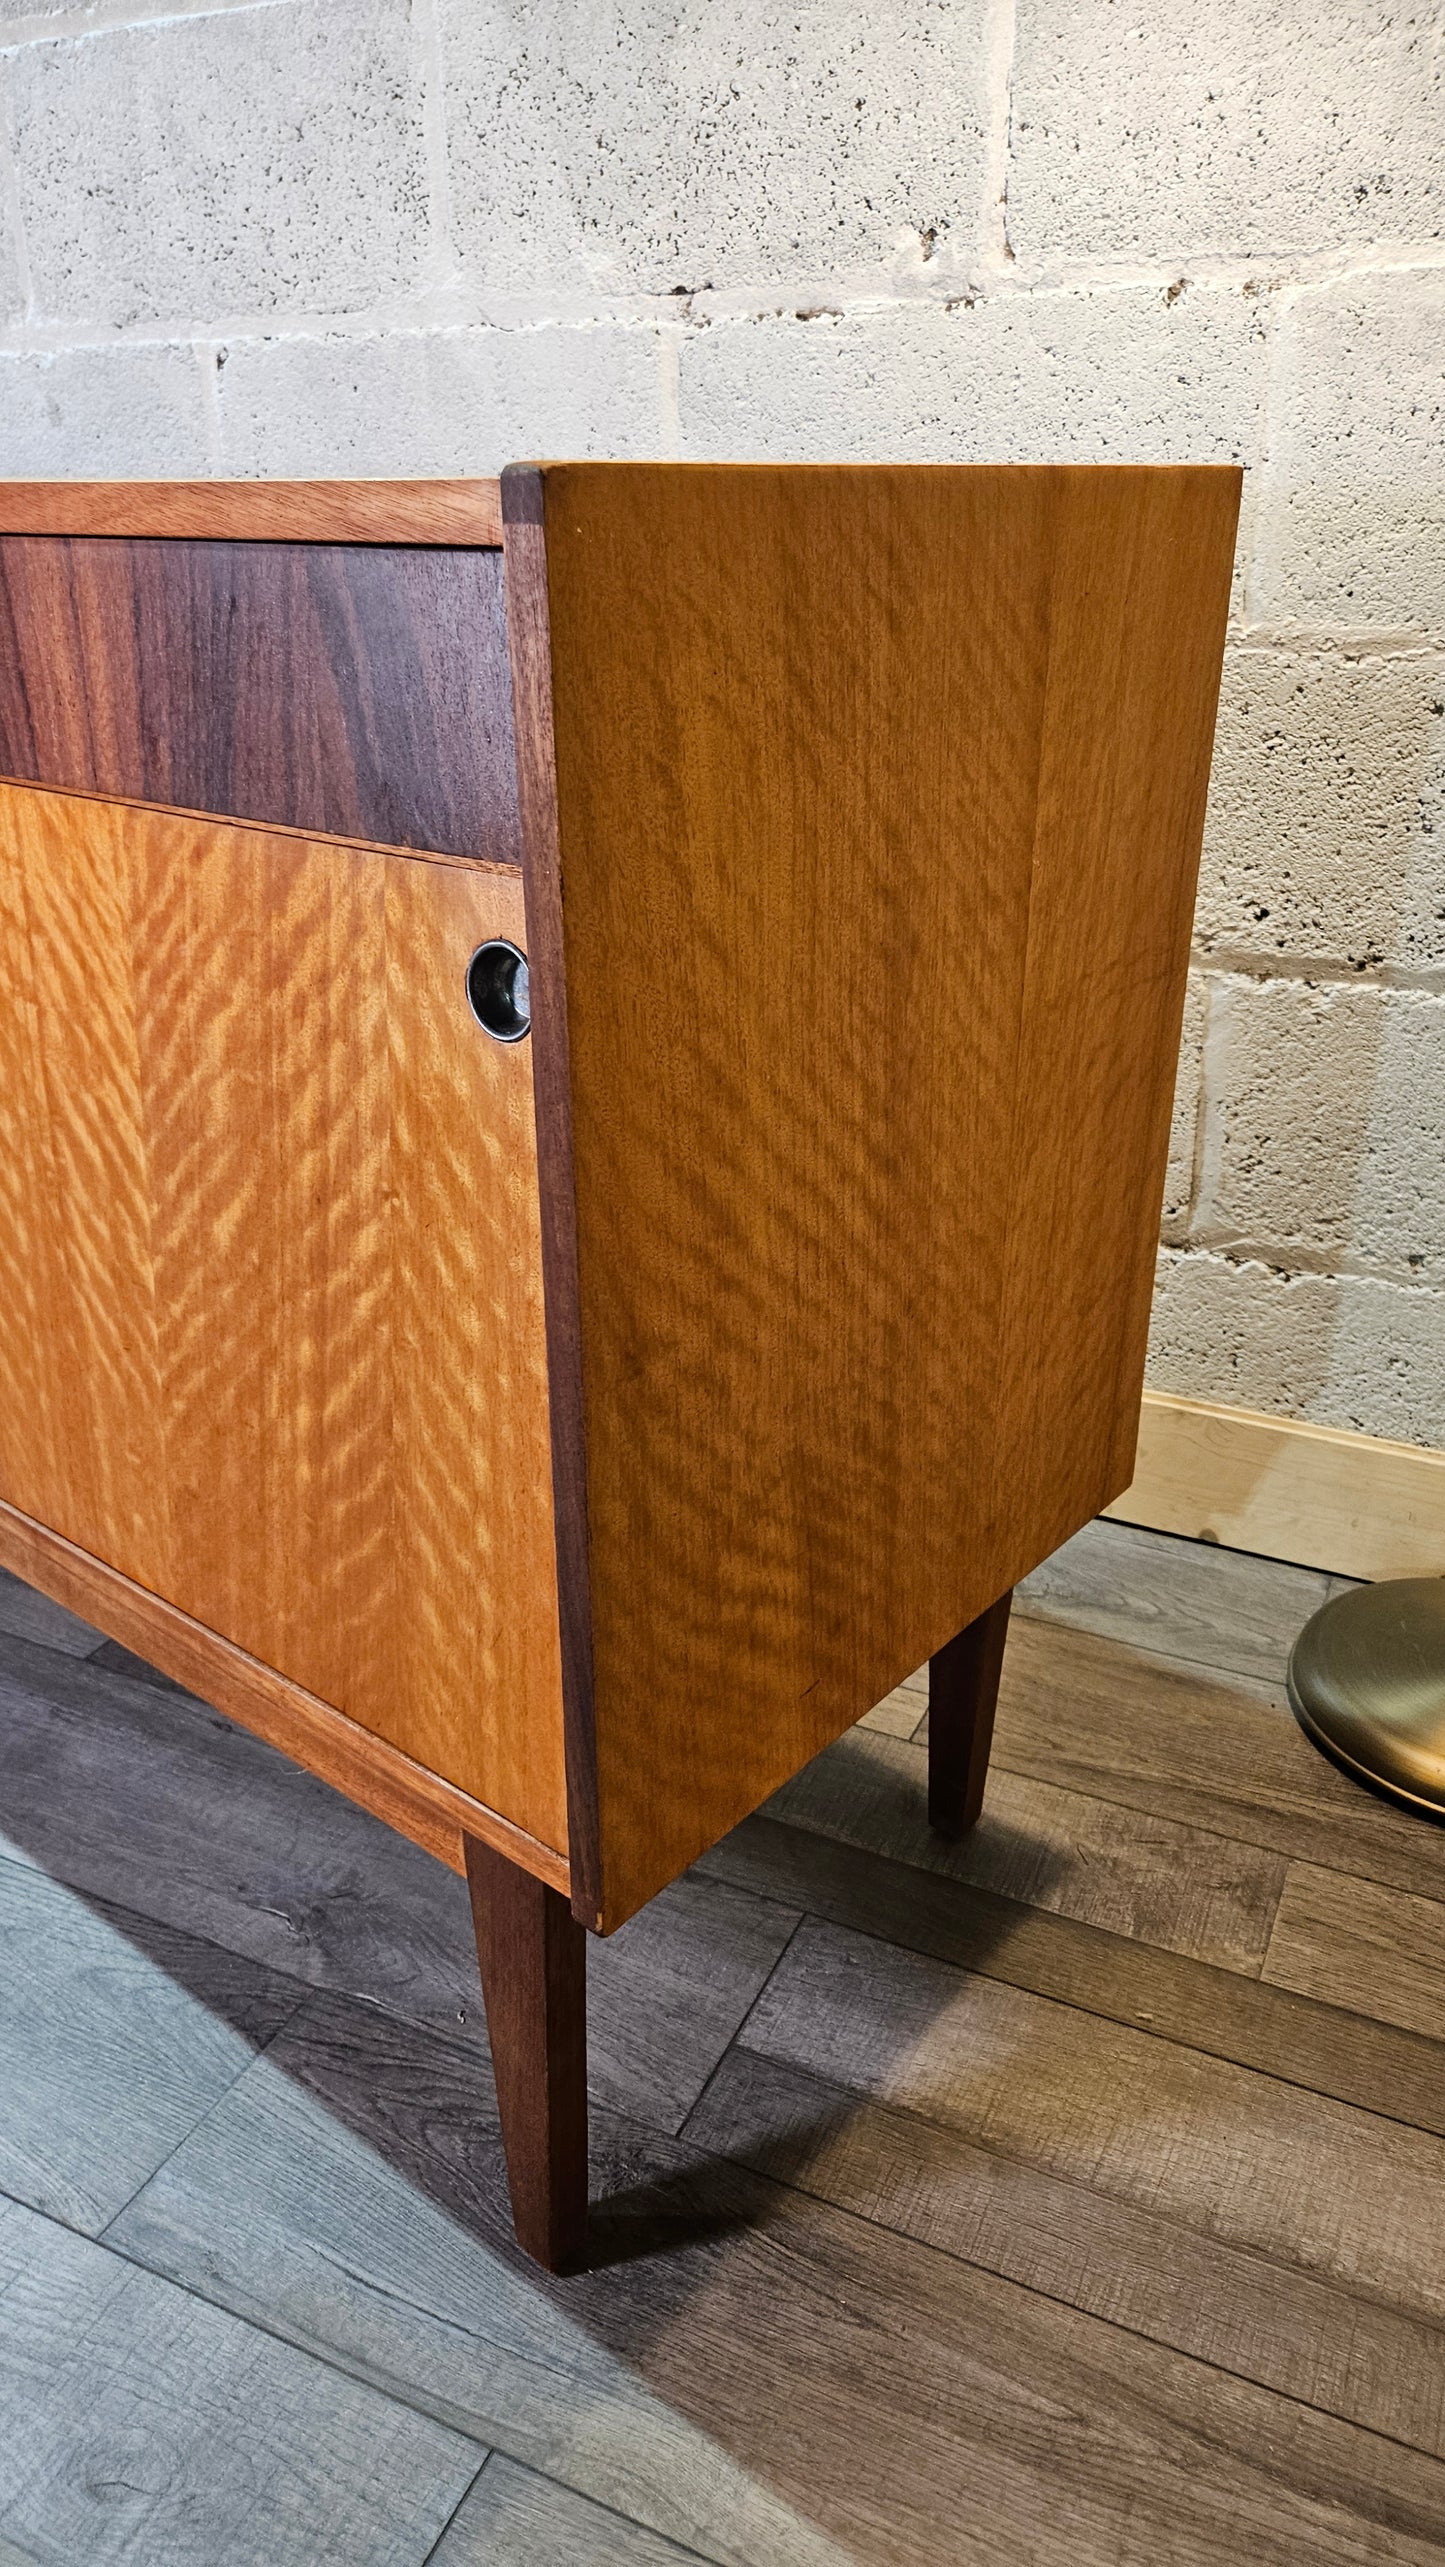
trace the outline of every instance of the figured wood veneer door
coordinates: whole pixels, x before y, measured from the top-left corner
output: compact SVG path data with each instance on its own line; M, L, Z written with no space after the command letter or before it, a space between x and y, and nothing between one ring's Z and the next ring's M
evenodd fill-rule
M278 1670L558 1851L567 1846L530 1046L493 1043L469 1014L464 975L479 941L523 936L521 885L513 875L4 784L0 789L0 1495Z

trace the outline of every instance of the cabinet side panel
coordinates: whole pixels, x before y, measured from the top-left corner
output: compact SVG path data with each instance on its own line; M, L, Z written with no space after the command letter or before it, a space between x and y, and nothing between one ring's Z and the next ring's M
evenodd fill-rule
M1132 1471L1238 503L1229 472L1082 472L1070 476L1060 514L1012 1164L1005 1320L998 1363L1004 1390L1002 1495L1011 1584L1125 1487Z
M1006 1578L997 1471L1000 1334L1013 1116L1059 495L1056 475L559 467L544 474L586 1433L604 1923L619 1919L992 1598Z
M0 774L57 786L497 862L519 861L508 667L500 551L369 545L0 536Z

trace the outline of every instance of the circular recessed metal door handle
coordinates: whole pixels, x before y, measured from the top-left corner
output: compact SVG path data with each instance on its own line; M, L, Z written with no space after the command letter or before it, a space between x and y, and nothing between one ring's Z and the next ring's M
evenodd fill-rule
M473 1014L486 1032L499 1042L514 1043L526 1037L531 1023L529 967L525 954L509 941L497 939L482 943L471 956L466 978L467 995Z

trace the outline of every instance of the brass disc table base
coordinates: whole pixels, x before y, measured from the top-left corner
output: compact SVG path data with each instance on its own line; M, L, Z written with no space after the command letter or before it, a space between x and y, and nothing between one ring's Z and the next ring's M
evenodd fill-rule
M1290 1656L1287 1681L1291 1709L1312 1741L1356 1779L1423 1814L1445 1819L1445 1578L1391 1580L1352 1590L1326 1603L1302 1629Z

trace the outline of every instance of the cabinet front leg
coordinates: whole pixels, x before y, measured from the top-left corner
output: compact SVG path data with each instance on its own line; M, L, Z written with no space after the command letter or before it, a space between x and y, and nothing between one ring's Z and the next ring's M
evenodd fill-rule
M520 2245L547 2269L558 2273L579 2261L584 2251L587 2221L587 2137L584 1931L558 1893L479 1840L467 1837L465 1855L515 2229Z
M947 1838L959 1838L977 1821L982 1805L1012 1594L1011 1589L929 1659L929 1820L932 1827Z

